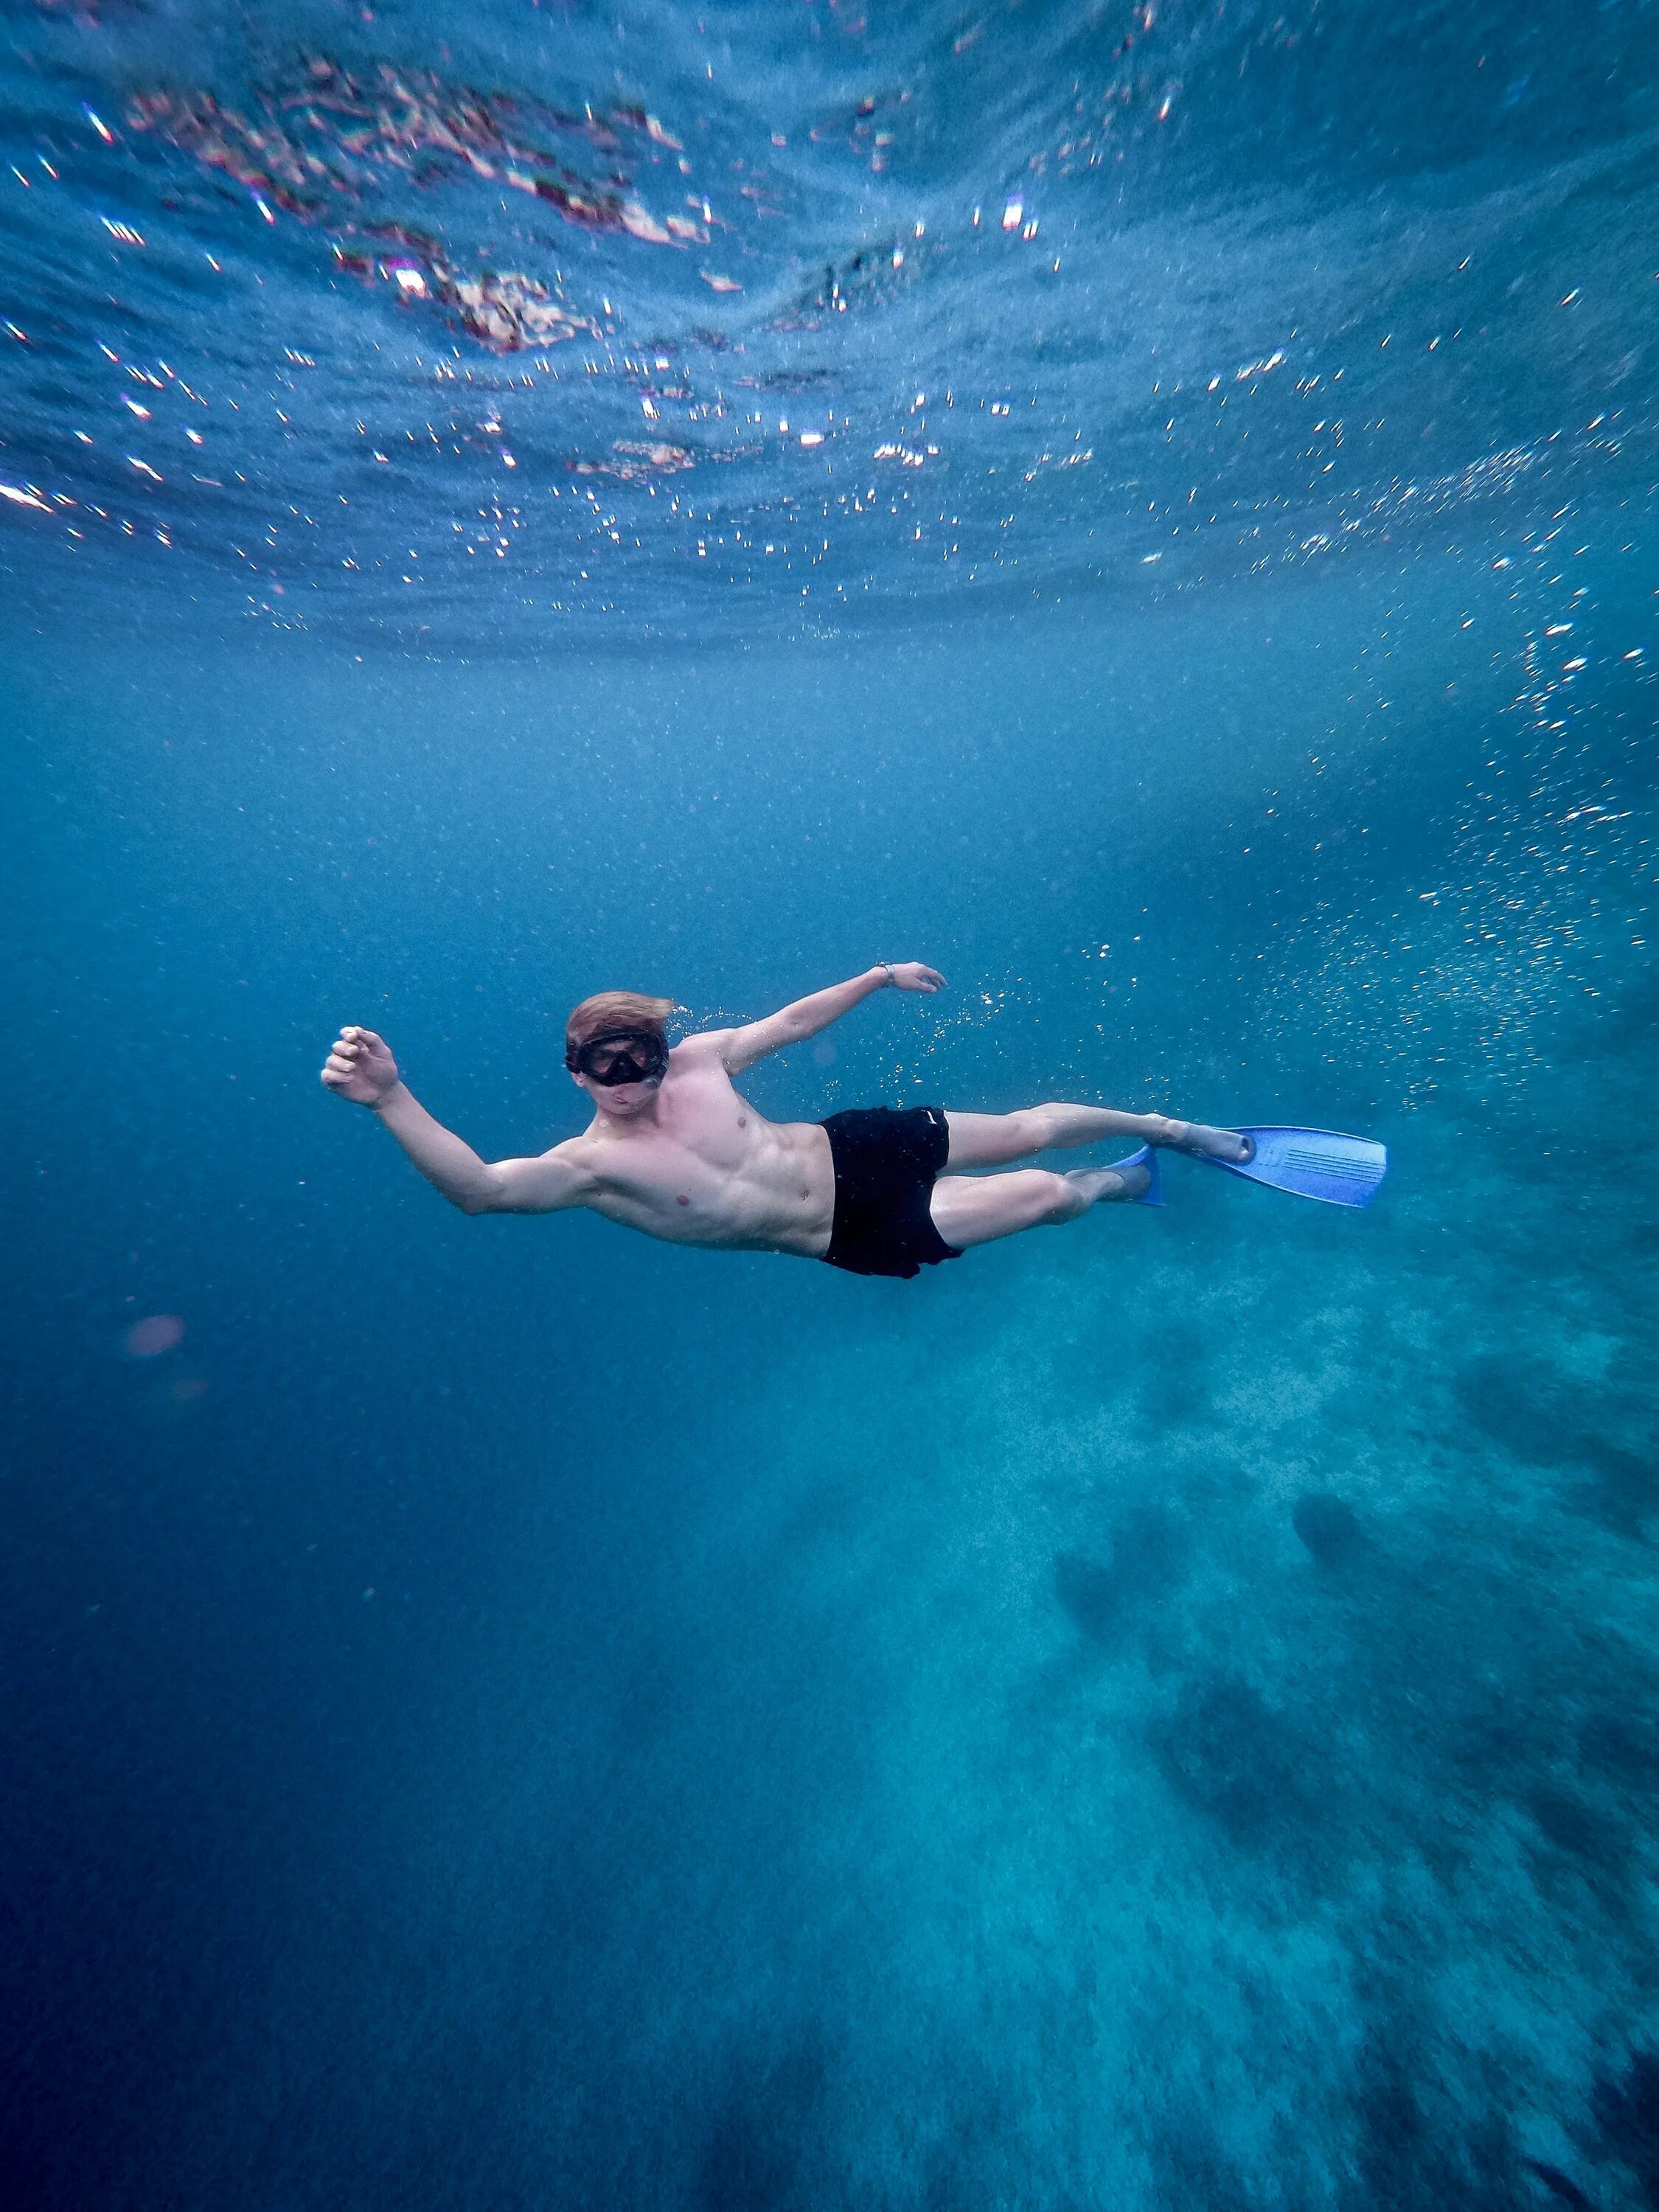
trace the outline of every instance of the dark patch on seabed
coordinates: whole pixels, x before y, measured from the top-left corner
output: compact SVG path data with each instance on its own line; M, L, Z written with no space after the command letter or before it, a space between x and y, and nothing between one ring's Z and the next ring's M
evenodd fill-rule
M1320 1566L1333 1572L1353 1568L1365 1559L1370 1547L1364 1525L1352 1508L1340 1498L1327 1493L1311 1492L1297 1499L1291 1513L1295 1532Z
M1178 1523L1167 1508L1151 1504L1131 1510L1114 1534L1109 1560L1098 1560L1065 1552L1054 1559L1054 1587L1057 1598L1085 1635L1099 1644L1110 1646L1149 1607L1163 1604L1178 1582L1182 1547Z
M1659 1510L1659 1441L1653 1437L1650 1415L1639 1402L1621 1404L1616 1393L1603 1389L1589 1395L1511 1356L1495 1354L1473 1360L1457 1376L1457 1392L1466 1418L1516 1457L1538 1468L1554 1468L1577 1477L1567 1491L1581 1510L1604 1520L1621 1534L1639 1535L1647 1519ZM1641 1436L1641 1448L1632 1450L1612 1439L1622 1427Z

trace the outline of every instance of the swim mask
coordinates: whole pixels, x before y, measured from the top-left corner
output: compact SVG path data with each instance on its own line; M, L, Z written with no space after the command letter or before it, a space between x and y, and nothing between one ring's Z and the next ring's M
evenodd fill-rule
M652 1032L627 1030L603 1033L566 1052L566 1064L573 1072L583 1074L602 1087L612 1088L635 1083L659 1084L668 1066L668 1048L663 1037Z

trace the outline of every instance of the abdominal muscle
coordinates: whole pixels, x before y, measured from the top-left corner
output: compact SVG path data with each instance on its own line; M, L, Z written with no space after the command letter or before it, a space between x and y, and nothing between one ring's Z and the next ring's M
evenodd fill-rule
M605 1217L665 1241L706 1247L770 1250L820 1258L829 1247L834 1212L834 1172L828 1137L817 1123L770 1124L737 1095L722 1073L718 1086L696 1081L664 1088L658 1121L629 1128L624 1135L594 1134L589 1161L599 1187L589 1204Z

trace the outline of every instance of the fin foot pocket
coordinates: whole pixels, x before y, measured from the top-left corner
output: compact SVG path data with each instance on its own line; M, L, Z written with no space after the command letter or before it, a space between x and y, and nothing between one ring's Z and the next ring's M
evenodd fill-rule
M1150 1179L1147 1190L1130 1202L1161 1207L1165 1203L1162 1190L1160 1165L1157 1152L1151 1145L1146 1145L1124 1159L1110 1164L1118 1171L1142 1165L1147 1170Z

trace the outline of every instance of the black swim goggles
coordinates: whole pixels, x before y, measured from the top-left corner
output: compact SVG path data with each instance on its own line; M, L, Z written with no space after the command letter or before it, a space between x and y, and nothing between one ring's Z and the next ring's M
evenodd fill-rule
M648 1031L620 1030L604 1033L566 1051L566 1066L604 1088L614 1088L630 1084L659 1084L668 1067L668 1048L663 1036Z

